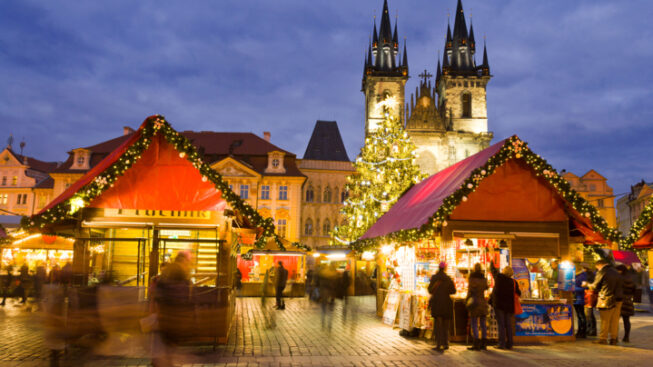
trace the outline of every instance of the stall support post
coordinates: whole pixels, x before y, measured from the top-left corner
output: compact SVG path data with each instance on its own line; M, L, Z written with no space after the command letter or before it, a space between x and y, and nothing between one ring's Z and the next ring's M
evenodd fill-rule
M148 275L150 278L158 274L159 262L159 241L160 243L159 234L159 229L154 229L152 239L152 247L149 256L150 256L149 267L149 271Z
M218 255L217 274L216 285L219 287L227 287L231 286L230 280L230 276L229 272L232 270L229 263L230 257L230 245L224 240L218 240L218 248L219 246Z

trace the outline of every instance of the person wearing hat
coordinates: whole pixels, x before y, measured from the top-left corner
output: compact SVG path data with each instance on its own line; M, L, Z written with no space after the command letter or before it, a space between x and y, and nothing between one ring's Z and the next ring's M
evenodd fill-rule
M431 296L429 303L432 316L435 322L434 328L436 345L435 350L442 352L448 348L448 335L450 322L453 317L453 302L450 296L456 293L455 285L452 280L445 272L446 266L446 262L440 262L438 272L431 277L428 289Z
M618 331L622 294L622 277L606 258L601 258L596 263L597 273L594 282L588 286L590 289L598 291L598 299L596 308L599 309L601 323L599 337L594 343L599 344L608 344L608 337L610 337L609 342L612 345L616 345L618 341Z
M492 303L495 313L498 329L498 333L499 349L513 349L513 340L514 330L512 326L512 322L515 312L515 296L521 296L521 292L516 281L512 278L513 274L513 270L510 266L506 266L500 274L492 262L491 265L491 271L495 281L495 285L491 295Z

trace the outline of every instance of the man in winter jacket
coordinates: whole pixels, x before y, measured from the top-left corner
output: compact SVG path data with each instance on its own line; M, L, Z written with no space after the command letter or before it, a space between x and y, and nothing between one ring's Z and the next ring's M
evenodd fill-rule
M613 266L609 264L607 260L602 259L596 262L597 273L594 283L590 284L588 288L598 291L598 296L597 307L599 311L601 322L599 338L595 343L600 344L608 344L608 336L610 336L609 343L616 346L618 338L618 330L621 305L623 296L622 287L622 277Z
M498 328L499 349L512 349L513 345L513 337L514 331L511 323L515 313L515 299L516 295L521 296L521 292L516 282L512 277L514 272L510 266L506 266L500 274L498 270L491 262L491 271L495 281L495 285L491 296L497 322Z
M276 304L275 308L282 310L286 309L285 308L285 303L283 299L283 291L286 286L288 278L288 272L283 266L283 262L279 260L278 265L276 272L276 277L275 281L276 289Z
M582 286L583 282L588 282L587 275L588 274L584 271L584 267L582 265L577 268L577 273L575 278L574 301L573 305L577 315L578 323L578 329L576 335L577 338L585 338L587 335L587 322L584 311L585 307L585 290Z
M449 276L445 273L446 263L440 263L438 272L431 277L428 289L431 295L430 304L431 314L435 322L435 335L436 345L435 350L442 352L448 348L448 335L450 322L453 317L453 302L450 296L456 293L455 285Z

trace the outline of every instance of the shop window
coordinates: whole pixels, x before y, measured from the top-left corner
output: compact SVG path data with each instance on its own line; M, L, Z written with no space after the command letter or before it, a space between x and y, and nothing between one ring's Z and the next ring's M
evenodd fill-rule
M331 225L329 219L326 219L323 224L323 229L322 231L323 235L328 236L331 230Z
M471 94L469 93L464 93L462 96L462 117L465 118L471 118L472 116L472 107Z
M7 177L5 176L3 176L2 181L2 186L6 186L7 182Z
M305 201L308 202L313 202L314 200L314 190L312 186L310 184L307 190L306 189Z
M332 199L332 195L330 187L327 186L324 191L323 200L323 202L330 203Z
M18 177L17 176L13 176L12 181L12 186L16 186L18 181Z
M313 233L313 222L310 218L306 220L304 228L304 234L307 236L311 236Z
M277 222L277 235L283 238L287 237L286 236L287 228L287 220L285 219L278 219Z
M284 185L283 185L279 187L279 195L278 199L281 200L288 200L288 186Z
M240 195L241 199L248 199L249 191L249 185L242 185L241 183L240 188Z
M266 200L270 199L270 186L268 185L263 185L261 188L261 199Z

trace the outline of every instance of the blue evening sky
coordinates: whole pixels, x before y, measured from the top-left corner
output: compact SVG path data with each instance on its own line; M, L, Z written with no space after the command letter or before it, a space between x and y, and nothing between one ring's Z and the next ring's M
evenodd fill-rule
M260 135L271 130L273 143L302 157L316 119L337 120L351 159L359 152L363 134L364 95L360 92L364 53L372 28L373 14L380 14L383 0L328 1L300 0L141 1L2 1L0 5L0 114L2 143L12 133L17 142L26 139L25 153L44 160L65 160L67 150L95 144L122 134L122 126L137 127L149 114L164 114L177 130L251 131ZM472 15L478 45L486 34L493 81L488 86L489 125L497 140L516 133L559 170L565 168L581 176L591 168L604 175L619 194L641 179L653 180L653 92L653 69L648 66L653 59L653 3L649 0L463 0L467 16ZM398 13L400 39L407 38L410 74L407 90L414 91L419 73L425 69L435 73L437 51L443 49L448 13L455 10L456 0L389 0L391 15Z

